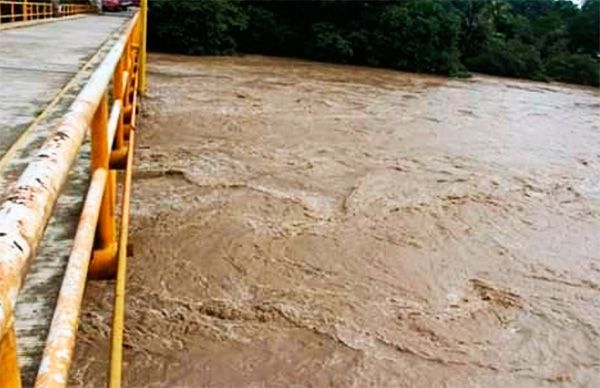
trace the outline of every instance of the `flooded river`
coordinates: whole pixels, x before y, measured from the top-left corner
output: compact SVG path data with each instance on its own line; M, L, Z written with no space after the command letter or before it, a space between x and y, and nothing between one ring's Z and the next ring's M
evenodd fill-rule
M333 386L340 387L600 387L600 93L594 89L479 76L465 80L262 57L205 58L151 55L149 96L144 101L137 154L131 237L135 254L129 264L125 366L126 384L132 387L186 386L249 387ZM112 284L93 283L88 289L72 383L98 386L106 375Z

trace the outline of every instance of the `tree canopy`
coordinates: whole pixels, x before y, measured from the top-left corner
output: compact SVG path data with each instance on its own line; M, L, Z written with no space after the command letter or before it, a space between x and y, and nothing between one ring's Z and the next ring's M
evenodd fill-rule
M386 67L403 70L462 76L471 71L498 75L545 80L556 80L598 86L600 81L599 42L600 0L586 0L580 8L568 0L474 0L314 1L150 0L149 13L149 45L152 50L190 54L219 54L250 53L307 58L322 61Z

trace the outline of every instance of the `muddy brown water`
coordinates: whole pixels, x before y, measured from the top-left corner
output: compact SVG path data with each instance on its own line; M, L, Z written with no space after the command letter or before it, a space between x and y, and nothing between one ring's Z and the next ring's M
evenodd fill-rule
M600 380L600 93L593 89L479 76L463 81L398 72L259 57L209 58L151 55L149 96L144 101L137 154L131 239L136 251L129 263L124 379L128 387L288 387L292 386L335 387L598 387ZM89 285L71 381L75 385L97 386L105 382L112 296L108 282Z

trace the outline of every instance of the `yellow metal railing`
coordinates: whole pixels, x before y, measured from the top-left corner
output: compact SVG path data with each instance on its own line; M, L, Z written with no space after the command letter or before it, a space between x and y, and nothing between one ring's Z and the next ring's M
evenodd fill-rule
M46 19L56 17L61 17L84 13L96 12L97 8L89 4L59 4L57 8L53 10L53 4L49 2L22 0L20 1L12 0L0 0L0 24Z
M59 7L59 12L58 10L60 16L67 16L84 13L91 13L99 11L97 8L89 4L60 4Z
M109 387L120 387L121 383L126 255L138 94L145 83L145 49L147 0L142 0L140 9L79 94L51 137L43 145L22 174L7 200L0 205L0 259L0 388L21 386L19 366L16 353L16 345L19 340L15 335L14 309L22 281L72 165L84 140L87 128L91 128L91 180L65 273L36 381L35 387L65 387L72 359L84 291L87 278L116 278L109 378ZM117 169L124 170L120 229L116 227Z

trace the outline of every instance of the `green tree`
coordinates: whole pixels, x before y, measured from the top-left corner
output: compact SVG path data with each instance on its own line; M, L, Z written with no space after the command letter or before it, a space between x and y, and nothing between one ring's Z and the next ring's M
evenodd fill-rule
M598 71L600 0L587 0L580 9L569 0L404 0L370 1L345 0L315 1L290 0L282 1L256 0L150 0L149 19L149 43L151 49L189 54L258 53L272 55L301 57L323 61L387 67L411 71L464 75L467 70L506 76L540 79L552 79L598 86Z
M600 52L599 44L600 30L600 0L586 0L583 5L580 13L572 19L569 28L569 32L571 39L571 48L576 52L581 52L593 54Z
M307 45L307 53L309 57L320 60L347 63L353 56L352 44L344 37L342 32L333 24L328 22L320 22L312 25L310 31Z
M224 0L205 0L201 1L191 0L153 0L149 8L149 25L153 27L148 33L154 49L170 52L178 52L188 54L229 54L234 52L236 48L235 33L246 28L248 18L236 2Z

